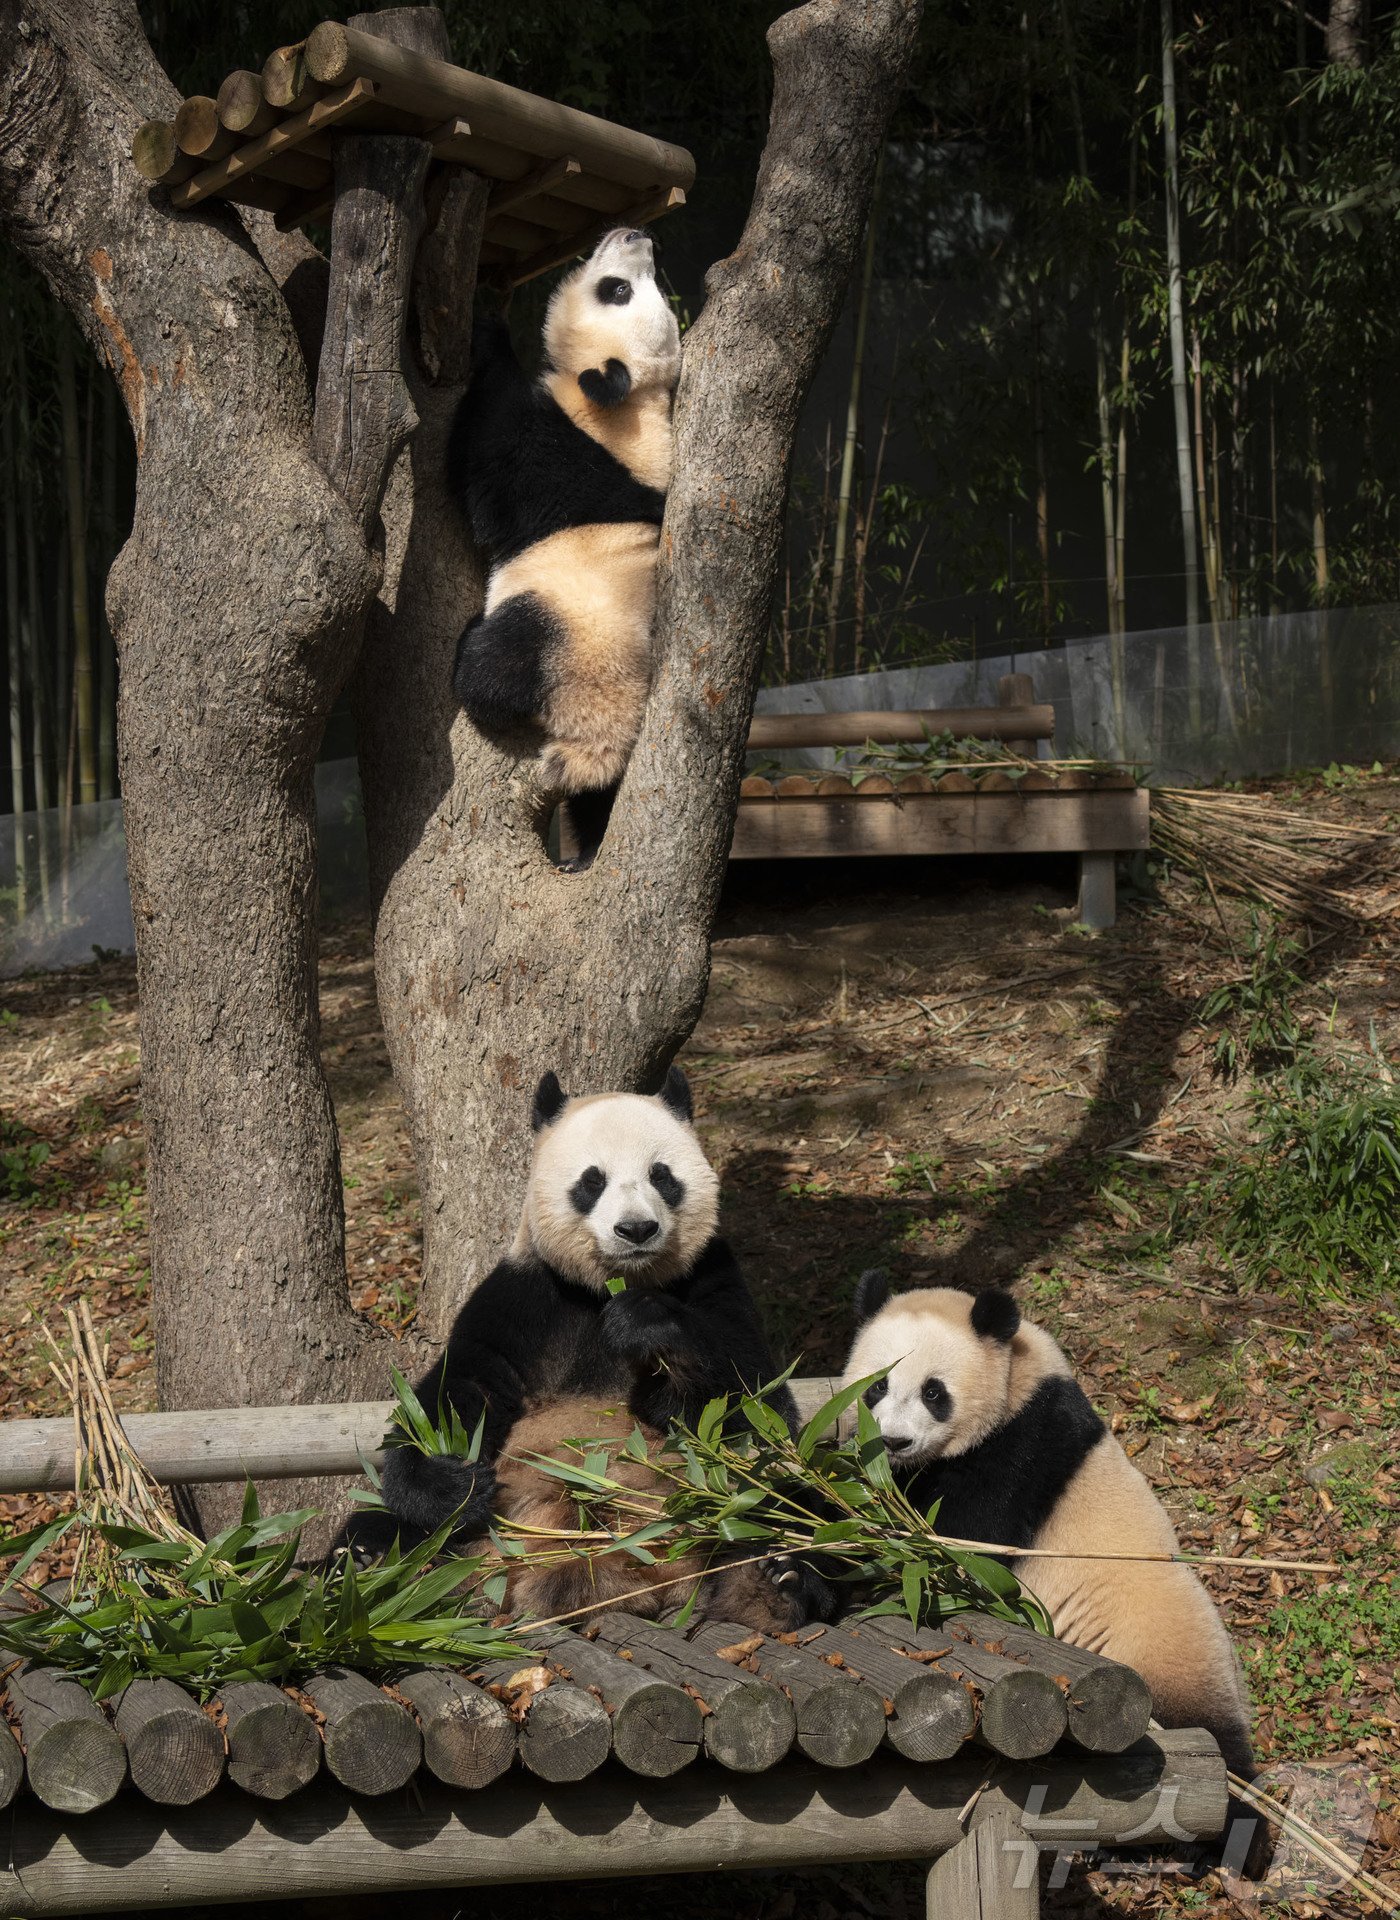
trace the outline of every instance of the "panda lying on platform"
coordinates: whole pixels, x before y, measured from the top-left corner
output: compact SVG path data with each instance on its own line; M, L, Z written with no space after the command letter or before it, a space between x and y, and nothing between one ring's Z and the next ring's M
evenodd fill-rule
M643 232L622 228L606 235L589 259L562 281L550 300L543 333L548 367L537 383L527 378L516 358L504 320L484 316L476 325L471 380L452 432L449 480L466 507L474 540L491 561L484 609L460 637L454 670L454 689L469 718L486 734L542 747L541 780L565 796L580 848L572 868L588 866L602 840L612 799L637 737L650 684L659 528L672 465L671 406L680 363L678 322L655 280L652 240Z
M1178 1541L1163 1506L1096 1415L1054 1339L1022 1318L1010 1295L996 1287L974 1295L949 1289L914 1290L892 1297L888 1277L878 1270L864 1275L857 1290L858 1328L842 1384L888 1370L866 1393L897 1479L920 1511L939 1499L937 1529L951 1537L1054 1550L1176 1552ZM1046 1559L1012 1560L1017 1577L1047 1606L1059 1638L1135 1668L1151 1690L1156 1718L1164 1726L1202 1726L1214 1735L1231 1769L1247 1779L1255 1773L1240 1669L1219 1615L1194 1570L1182 1563Z
M396 1532L408 1546L455 1518L454 1541L464 1547L485 1533L494 1514L539 1527L575 1528L575 1507L559 1482L528 1463L533 1454L570 1456L569 1441L600 1440L616 1450L639 1424L655 1449L674 1418L694 1424L709 1399L772 1381L778 1372L745 1281L727 1244L717 1235L718 1181L693 1130L690 1090L682 1072L673 1067L659 1096L615 1094L569 1099L552 1073L543 1077L534 1099L535 1150L518 1235L510 1253L480 1285L459 1314L442 1359L416 1387L425 1408L452 1407L470 1432L485 1414L480 1464L399 1445L388 1449L381 1484L391 1518L365 1513L350 1524L346 1537L357 1550L383 1550ZM832 1591L803 1563L777 1559L712 1572L701 1611L782 1632L834 1607ZM514 1569L507 1601L539 1616L635 1594L637 1587L706 1571L698 1560L644 1565L621 1553L589 1561L576 1557L561 1569ZM614 1458L614 1474L645 1494L656 1491L658 1477L644 1464ZM682 1603L688 1589L673 1585L647 1598L629 1598L628 1611L656 1611ZM785 1386L770 1401L793 1424L796 1406ZM620 1274L627 1289L613 1296L606 1283Z

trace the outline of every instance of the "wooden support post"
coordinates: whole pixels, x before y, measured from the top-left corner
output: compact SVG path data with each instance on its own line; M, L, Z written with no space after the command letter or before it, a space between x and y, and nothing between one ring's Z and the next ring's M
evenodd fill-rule
M423 1750L419 1728L409 1711L361 1674L338 1667L309 1679L303 1690L324 1717L325 1763L334 1777L353 1792L371 1795L385 1794L404 1786L420 1765Z
M121 1739L101 1709L80 1684L45 1671L30 1668L10 1676L7 1683L9 1702L24 1745L29 1786L41 1802L61 1814L87 1814L105 1805L124 1783L127 1772L126 1755Z
M1034 683L1030 674L1012 673L1000 677L998 683L998 704L1003 707L1030 707L1035 703ZM1037 758L1037 742L1031 738L1006 739L1005 744L1009 752L1024 758Z
M311 1782L321 1766L322 1745L315 1721L282 1690L264 1682L226 1684L221 1694L226 1717L229 1777L237 1786L263 1799L282 1800Z
M1116 892L1115 855L1111 852L1084 852L1079 855L1079 888L1077 915L1078 922L1097 931L1111 928L1116 922Z
M177 1685L164 1677L134 1680L124 1691L114 1713L116 1730L125 1745L132 1784L147 1798L162 1805L187 1806L213 1791L223 1776L225 1760L224 1740L213 1720Z
M936 1861L927 1880L926 1920L1037 1920L1040 1908L1035 1846L1010 1814L998 1811L977 1824L961 1841Z

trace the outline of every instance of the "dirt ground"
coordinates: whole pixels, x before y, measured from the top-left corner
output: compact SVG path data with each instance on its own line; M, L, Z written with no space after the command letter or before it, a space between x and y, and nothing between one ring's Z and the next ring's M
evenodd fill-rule
M1256 1746L1265 1762L1301 1769L1312 1805L1349 1805L1371 1867L1400 1891L1400 1592L1395 1572L1400 1536L1400 1302L1394 1282L1334 1297L1246 1289L1193 1209L1199 1181L1237 1158L1250 1133L1246 1084L1230 1089L1212 1074L1200 997L1237 973L1245 913L1171 876L1124 900L1119 927L1097 938L1068 925L1069 865L1005 862L738 871L722 910L703 1021L682 1056L695 1084L701 1134L724 1179L725 1221L781 1347L813 1373L842 1362L857 1274L880 1262L904 1282L1001 1280L1063 1341L1089 1393L1166 1502L1186 1546L1217 1553L1338 1560L1334 1577L1217 1569L1205 1575L1239 1645L1257 1711ZM131 964L106 963L4 986L0 1008L0 1416L61 1411L25 1318L85 1295L108 1326L124 1406L153 1404L136 994ZM325 1050L342 1131L352 1297L391 1329L412 1318L419 1237L412 1165L377 1021L366 932L339 927L328 934L322 973ZM732 1912L741 1920L905 1920L922 1913L922 1879L912 1868L583 1887L548 1894L567 1915ZM1328 937L1310 953L1299 1010L1344 1039L1400 1054L1400 925L1394 913ZM1053 1914L1223 1915L1260 1905L1212 1876L1076 1869L1046 1903ZM1390 829L1400 817L1400 780L1385 775L1283 787L1285 803ZM534 1913L540 1895L523 1891L417 1902L425 1915ZM1301 1889L1273 1912L1350 1915L1373 1910L1346 1893ZM0 1517L16 1521L27 1503L0 1501Z

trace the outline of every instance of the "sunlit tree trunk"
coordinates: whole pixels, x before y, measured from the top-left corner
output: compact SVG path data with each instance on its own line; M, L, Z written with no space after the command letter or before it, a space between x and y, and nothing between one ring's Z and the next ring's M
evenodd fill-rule
M1027 269L1031 357L1031 401L1035 496L1036 551L1040 586L1040 620L1042 645L1049 645L1052 622L1052 606L1043 352L1043 310L1039 278L1039 261L1030 256ZM1021 14L1022 114L1028 189L1034 199L1036 184L1035 137L1031 62L1032 22L1028 9Z
M23 818L25 810L23 700L23 651L20 610L19 528L16 496L18 481L12 413L6 407L0 426L0 465L5 483L4 530L6 651L10 761L10 785L17 916L23 916L26 903L25 838Z

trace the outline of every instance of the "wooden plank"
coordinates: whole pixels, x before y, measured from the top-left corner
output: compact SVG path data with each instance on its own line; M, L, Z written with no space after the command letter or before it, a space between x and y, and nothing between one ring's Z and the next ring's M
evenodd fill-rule
M504 1704L461 1676L439 1667L408 1674L397 1681L395 1690L409 1701L420 1721L426 1765L446 1785L475 1790L489 1785L510 1767L516 1752L516 1728Z
M720 1649L755 1643L751 1657L761 1678L786 1690L796 1714L796 1743L802 1753L833 1770L857 1766L869 1760L881 1743L886 1728L883 1696L849 1672L829 1665L813 1653L786 1646L735 1623L706 1622L686 1635L689 1641L716 1658Z
M747 740L749 751L838 746L860 746L871 740L878 743L923 742L930 735L952 733L955 737L1000 740L1013 725L1019 736L1052 739L1054 731L1054 708L1047 703L1015 708L968 708L895 711L870 710L754 715Z
M736 859L850 856L916 856L977 854L1114 852L1146 849L1149 839L1149 797L1147 791L1117 792L952 793L942 790L929 795L911 794L884 801L818 797L739 807L730 857Z
M839 1654L848 1668L876 1688L889 1704L884 1733L885 1743L906 1758L925 1762L944 1760L956 1753L973 1732L977 1717L974 1695L961 1680L933 1665L911 1661L864 1629L864 1623L807 1628L799 1637L799 1645L823 1658Z
M568 217L559 222L561 229L571 230L587 222L588 214L614 217L635 198L635 191L586 168L578 175L571 175L557 183L548 196L568 209ZM532 157L513 146L483 138L476 132L445 141L437 157L466 166L489 180L512 184L533 171ZM391 109L376 107L368 117L373 121Z
M549 160L514 181L500 181L492 188L487 201L487 217L506 212L528 201L533 201L564 181L580 177L583 171L582 163L570 153Z
M1006 1811L997 1811L979 1821L965 1837L936 1861L927 1878L926 1920L1037 1920L1040 1911L1037 1851L1018 1821Z
M238 1787L262 1799L281 1800L302 1789L316 1777L321 1765L322 1741L314 1719L282 1690L264 1682L231 1683L222 1688L221 1699L225 1711L229 1777Z
M1116 920L1116 879L1115 860L1112 853L1086 851L1080 855L1076 917L1081 924L1095 930L1105 930L1112 927Z
M949 1623L952 1638L979 1643L1056 1677L1066 1692L1069 1735L1081 1746L1096 1752L1121 1752L1147 1733L1153 1704L1146 1682L1131 1668L1092 1652L983 1615L967 1614Z
M761 1772L777 1764L790 1750L796 1737L796 1715L790 1698L781 1690L706 1652L670 1627L619 1613L604 1613L588 1631L630 1657L635 1664L697 1694L704 1709L702 1736L706 1756L740 1774Z
M122 1428L149 1473L160 1482L200 1484L308 1477L360 1476L364 1458L377 1463L394 1405L391 1401L301 1407L241 1408L125 1415ZM72 1490L74 1457L71 1417L40 1420L0 1419L0 1493ZM840 1384L829 1376L816 1376L791 1382L800 1417L807 1420Z
M343 122L375 96L372 84L358 79L278 124L257 138L245 143L171 192L171 203L184 210L220 193L259 170L265 160L287 154L319 132Z
M669 1777L696 1759L702 1744L702 1717L696 1701L677 1684L623 1659L606 1645L566 1632L549 1634L543 1643L551 1663L563 1676L600 1697L611 1722L613 1756L631 1772L653 1778Z
M523 257L495 271L491 277L493 286L508 291L590 250L614 226L642 227L685 205L685 191L673 186L655 190L629 206L580 230L577 234L552 242L537 252Z
M10 1675L7 1684L9 1702L19 1726L30 1789L46 1806L60 1813L87 1814L111 1801L127 1777L126 1755L121 1739L102 1711L79 1684L48 1672L29 1669Z
M422 1757L422 1741L418 1726L409 1711L364 1676L344 1668L333 1668L308 1680L302 1689L324 1717L323 1734L326 1766L336 1779L354 1792L378 1796L404 1786L417 1770Z
M617 1768L564 1793L516 1772L498 1781L488 1795L466 1795L420 1777L413 1792L365 1804L323 1782L271 1809L226 1788L190 1810L162 1809L134 1798L74 1823L35 1808L9 1829L0 1867L4 1912L46 1920L60 1916L209 1904L212 1886L224 1900L344 1899L383 1892L400 1899L411 1890L733 1868L793 1870L814 1865L929 1858L961 1840L960 1812L975 1793L981 1818L1007 1811L1047 1846L1113 1842L1128 1833L1141 1845L1179 1843L1179 1832L1211 1838L1224 1829L1227 1799L1224 1763L1208 1734L1189 1730L1155 1733L1122 1756L1086 1755L1072 1748L1027 1765L1002 1764L988 1781L985 1755L969 1754L931 1768L883 1755L864 1766L836 1772L793 1758L760 1782L741 1782L718 1768L689 1768L665 1782L641 1782Z
M124 1744L132 1784L149 1800L165 1805L186 1806L212 1792L223 1776L225 1757L224 1737L210 1716L175 1683L162 1677L132 1681L115 1704L115 1728Z
M305 43L308 69L320 82L336 88L357 77L373 81L389 104L408 108L435 122L460 113L477 133L545 160L572 154L587 168L640 191L662 186L690 187L695 177L695 160L683 149L335 22L323 22Z

